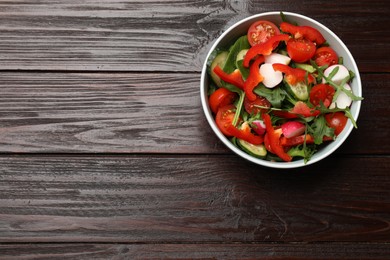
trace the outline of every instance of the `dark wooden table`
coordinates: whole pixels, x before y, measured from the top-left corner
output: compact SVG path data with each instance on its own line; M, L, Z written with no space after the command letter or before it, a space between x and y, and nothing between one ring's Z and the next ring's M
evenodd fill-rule
M109 0L25 1L0 1L0 259L117 259L184 258L249 259L258 257L335 259L340 258L390 258L390 45L390 4L389 0L371 1L285 1L129 1ZM281 10L295 12L312 17L336 32L353 54L361 72L364 99L357 129L335 154L314 165L294 170L277 170L257 166L234 155L218 140L207 123L200 104L199 86L201 66L212 43L226 28L242 18L261 12Z

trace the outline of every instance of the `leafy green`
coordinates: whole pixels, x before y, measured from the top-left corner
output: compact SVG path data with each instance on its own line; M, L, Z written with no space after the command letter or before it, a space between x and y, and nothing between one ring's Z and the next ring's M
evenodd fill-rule
M286 95L287 95L285 91L279 87L276 87L272 89L267 88L262 84L259 85L259 86L254 89L254 93L258 94L257 95L265 97L272 105L275 108L281 108L283 100L285 99Z
M235 127L237 123L242 110L245 97L245 92L241 91L239 94L239 99L236 105L236 112L232 123Z
M307 146L304 144L305 145L301 145L290 148L290 150L286 153L289 155L293 157L301 157L304 159L304 163L306 163L310 160L312 156L316 151L317 150L313 147Z
M242 76L245 81L248 78L249 74L249 68L244 67L243 64L243 60L238 60L237 62L236 60L236 65L238 69L239 69Z
M329 109L331 108L326 108L323 104L322 102L320 106L320 107L316 108L321 112L321 114L331 113L340 112L344 112L345 116L349 118L351 121L354 127L357 128L357 126L356 122L351 113L349 108L335 108Z
M210 83L207 94L209 95L207 96L209 96L217 90L217 86L214 84Z
M249 43L246 35L239 37L238 39L231 47L229 50L229 53L225 64L223 68L223 69L225 72L230 74L231 73L237 68L236 65L236 61L237 55L240 51L244 49L248 49L251 47Z
M295 68L299 68L305 70L309 73L314 73L316 70L313 66L305 63L293 63L293 64Z
M229 90L230 91L234 92L240 95L242 94L240 93L244 92L239 88L232 84L227 83L223 81L221 82L223 82L222 87L223 87Z
M338 72L339 68L338 66L334 68L328 76L324 76L324 70L327 69L323 67L319 67L312 59L311 63L314 68L316 68L317 71L320 79L324 79L326 83L330 85L335 88L336 92L333 98L333 101L336 100L340 92L343 92L354 101L364 100L363 99L363 97L356 96L352 91L345 88L344 87L345 84L350 81L351 77L351 75L354 76L353 72L349 72L350 76L347 76L340 84L336 84L336 83L332 81L333 76Z
M280 12L280 15L283 22L286 22L294 25L298 25L297 22L293 22L288 19L283 12Z
M223 69L226 73L230 74L231 73L238 68L237 67L236 61L237 55L241 50L250 48L250 45L247 39L247 35L239 37L236 42L229 48L229 52L224 66ZM243 104L245 96L245 94L242 90L235 86L231 84L222 81L222 86L227 89L233 92L238 93L239 97L238 101L236 105L237 110L233 121L233 125L236 125L238 121L240 115L242 111Z
M318 145L321 144L322 144L324 136L334 137L334 129L327 126L325 118L323 115L319 115L308 128L308 132L312 134L314 138L314 143Z

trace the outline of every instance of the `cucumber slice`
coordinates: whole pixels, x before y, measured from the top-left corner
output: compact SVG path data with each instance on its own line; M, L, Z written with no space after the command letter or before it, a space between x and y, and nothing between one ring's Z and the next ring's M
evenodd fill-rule
M285 79L285 85L286 85L289 92L297 99L303 101L307 100L309 97L309 93L308 86L303 82L298 82L298 83L294 85L290 85Z
M224 66L228 56L228 52L226 51L220 53L215 57L210 66L210 75L215 84L219 87L222 87L222 83L220 78L214 73L214 69L218 64L222 69Z
M244 59L245 56L249 49L244 49L242 50L238 53L236 58L236 62Z
M249 75L249 68L247 68L243 66L243 62L246 52L247 54L248 49L243 49L237 54L236 63L236 67L239 69L242 76L245 81Z
M241 139L237 139L237 144L240 146L242 150L255 157L259 158L263 158L267 155L267 151L264 145L262 144L258 145L254 145L248 142Z
M304 70L310 73L314 73L316 70L312 65L301 63L295 63L296 68L299 68Z

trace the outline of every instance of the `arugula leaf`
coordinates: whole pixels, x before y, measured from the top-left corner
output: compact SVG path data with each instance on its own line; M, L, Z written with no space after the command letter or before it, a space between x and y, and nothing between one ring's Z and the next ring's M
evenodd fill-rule
M351 113L349 108L334 108L330 109L325 107L321 101L320 107L317 107L317 108L321 113L322 114L331 113L340 112L344 112L345 116L349 118L351 121L354 127L357 128L357 126L356 122Z
M239 99L236 105L236 112L232 123L235 127L238 122L239 117L241 114L243 107L243 105L245 97L245 92L244 92L240 90L239 97Z
M271 89L267 88L262 84L254 89L254 91L257 95L265 97L272 105L275 108L281 108L283 100L285 99L286 95L287 95L285 91L279 87L278 87Z
M239 37L238 39L231 47L229 50L229 53L225 64L223 68L223 69L225 72L230 74L231 73L237 68L236 65L237 54L242 50L244 49L248 49L251 47L249 43L246 35Z
M328 76L325 76L324 73L325 68L324 67L320 67L312 60L310 60L310 61L312 65L318 72L319 77L319 81L321 81L321 79L325 79L325 83L329 84L330 85L336 89L336 92L332 100L336 100L338 95L342 91L354 101L364 100L363 99L363 97L356 96L351 90L344 89L344 85L351 79L351 75L354 76L353 72L350 71L350 76L348 76L339 84L334 83L332 80L333 76L336 74L339 69L339 67L335 67Z
M325 117L323 115L319 115L308 128L309 131L308 132L312 134L314 138L314 143L318 145L322 143L323 141L323 137L325 136L334 137L334 129L327 126Z
M316 151L317 150L313 147L311 147L304 145L301 145L293 147L286 153L293 157L301 157L304 159L304 163L306 163L310 160L312 156Z

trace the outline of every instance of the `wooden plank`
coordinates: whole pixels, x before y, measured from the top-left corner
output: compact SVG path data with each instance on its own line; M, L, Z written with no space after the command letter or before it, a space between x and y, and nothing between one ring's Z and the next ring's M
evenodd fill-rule
M191 74L103 74L3 73L0 77L3 85L0 89L1 108L0 121L0 149L4 152L122 152L163 152L174 153L191 152L200 153L210 150L205 144L212 145L213 141L220 150L222 146L211 133L211 129L207 125L199 100L199 74Z
M0 75L0 152L25 153L61 153L65 152L78 153L222 153L228 152L222 143L216 138L206 120L199 99L199 74L195 73L162 74L90 73L21 73L5 72ZM364 98L361 114L358 121L359 128L354 130L349 141L337 152L360 154L385 154L390 150L390 141L388 128L390 124L388 115L390 100L390 94L387 90L390 74L362 74Z
M159 157L143 156L95 157L75 156L4 156L0 156L0 242L73 242L151 243L206 242L282 242L351 241L390 242L390 184L389 180L390 162L388 157L368 157L354 158L335 156L311 166L293 170L277 170L260 167L233 156L163 156Z
M233 244L18 244L0 245L0 253L3 259L56 259L148 259L256 259L260 258L273 259L346 259L386 259L390 254L390 248L388 244L373 243L367 244L359 244L343 243L335 244L331 243L315 244L241 244L235 243Z
M216 38L231 25L243 18L262 12L287 10L312 17L330 28L346 43L355 57L361 71L377 71L388 72L390 68L390 54L384 50L389 49L390 38L387 26L390 22L388 1L356 1L352 4L336 2L325 4L321 1L279 0L266 3L262 1L224 1L220 0L208 1L151 1L139 0L128 3L118 0L107 0L99 1L83 0L57 1L43 0L36 3L29 1L0 1L0 70L37 70L158 71L195 71L199 72L209 49Z

